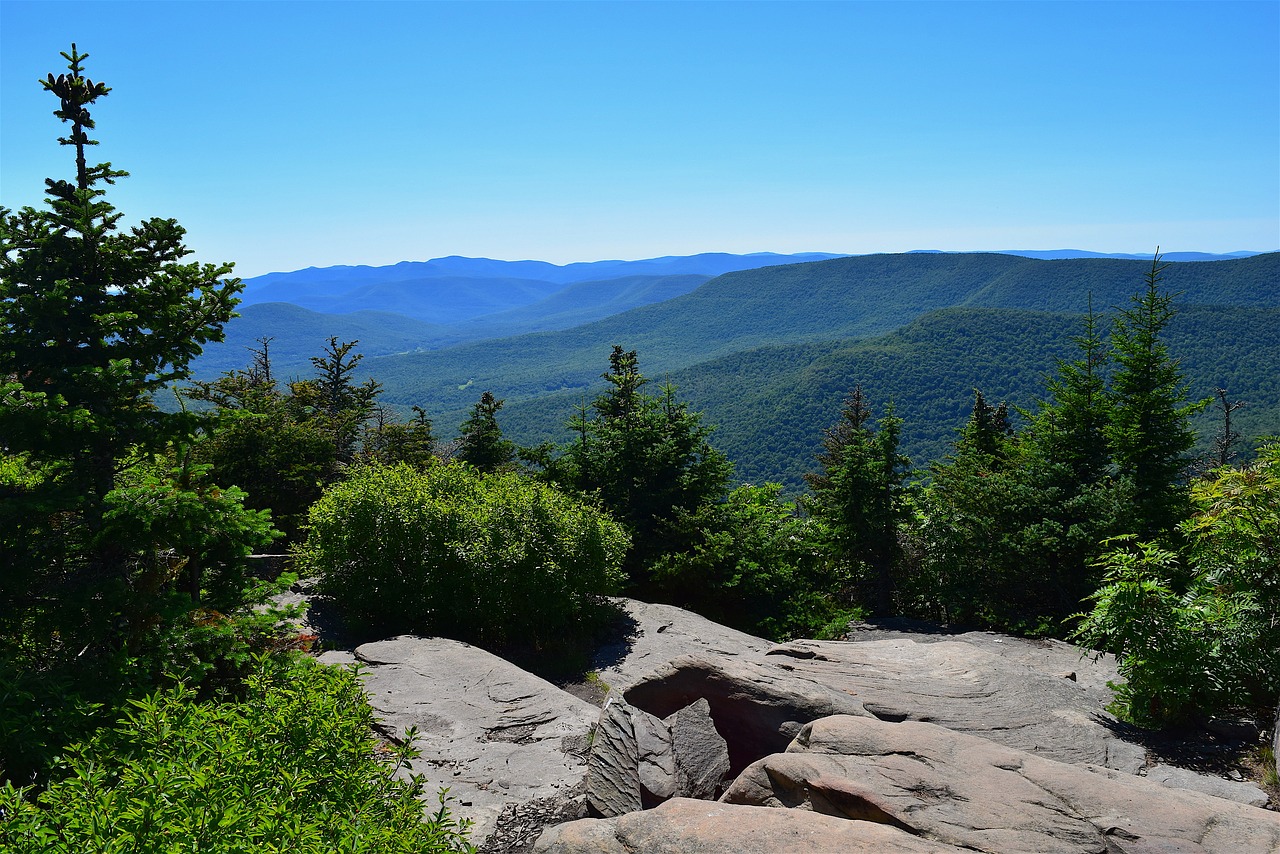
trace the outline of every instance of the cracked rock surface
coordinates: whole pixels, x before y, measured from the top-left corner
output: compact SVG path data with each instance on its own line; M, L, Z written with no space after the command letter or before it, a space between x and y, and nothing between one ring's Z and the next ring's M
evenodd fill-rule
M472 840L483 840L493 834L503 813L519 814L518 805L536 801L546 813L580 815L589 735L600 709L488 652L465 643L441 638L405 636L358 646L352 653L327 652L321 659L328 663L359 663L366 666L362 677L376 715L389 736L400 740L410 726L420 731L415 745L422 753L409 770L425 775L431 798L438 788L449 787L456 815L473 820Z
M763 755L782 751L804 723L832 714L867 715L885 720L931 722L1065 762L1097 764L1136 774L1144 765L1145 750L1117 736L1118 723L1104 710L1112 698L1105 682L1116 675L1106 662L1091 662L1067 643L1043 642L972 642L966 637L922 642L910 637L849 641L797 641L772 647L765 654L726 659L697 655L675 659L637 682L624 693L628 702L661 717L705 695L711 704L711 715L729 743L734 772Z
M1280 814L1190 792L1166 788L1146 779L1117 772L1058 762L928 723L889 723L866 717L834 716L807 725L786 752L762 759L740 775L721 800L730 803L796 809L846 818L854 823L874 822L959 848L999 854L1138 854L1142 852L1220 852L1224 854L1264 854L1280 850Z

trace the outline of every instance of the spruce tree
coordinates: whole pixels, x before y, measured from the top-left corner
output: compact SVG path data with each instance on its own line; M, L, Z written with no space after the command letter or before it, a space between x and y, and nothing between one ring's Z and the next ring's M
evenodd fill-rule
M1081 334L1072 338L1078 357L1071 361L1058 359L1055 374L1046 381L1047 398L1030 417L1030 433L1044 456L1064 466L1074 482L1083 485L1097 483L1109 473L1111 458L1106 436L1106 429L1111 413L1111 398L1107 387L1105 373L1108 357L1090 301Z
M804 476L813 494L806 506L811 514L827 523L837 556L855 577L872 586L874 607L882 614L893 611L892 572L899 558L898 524L904 515L905 482L911 461L898 451L902 421L894 415L890 404L885 415L873 425L871 410L859 385L845 400L839 421L825 433L822 452L817 456L822 471Z
M1157 252L1146 278L1146 288L1132 298L1130 307L1120 311L1112 326L1112 351L1116 369L1111 381L1113 401L1105 431L1118 472L1131 480L1133 489L1133 532L1146 539L1167 534L1189 512L1185 479L1193 459L1189 452L1196 442L1189 418L1206 404L1190 401L1183 373L1161 337L1175 314L1172 304L1175 297L1160 288L1164 267Z
M701 423L701 417L677 399L675 387L664 384L659 397L643 391L649 380L639 370L637 354L615 345L610 356L610 370L602 375L611 387L569 424L578 437L552 466L553 475L565 485L597 495L605 508L628 527L633 543L624 565L636 590L648 588L650 568L659 557L689 547L691 533L682 527L682 520L705 504L721 500L725 496L732 466L724 455L709 444L711 429Z
M212 485L190 453L200 418L190 413L165 413L154 406L152 395L190 375L189 365L207 342L220 340L241 286L229 266L185 262L184 229L171 219L151 218L125 230L104 189L127 174L106 162L91 164L87 157L96 123L91 112L111 89L85 76L85 55L72 44L66 72L39 82L60 101L54 114L71 129L59 142L74 152L75 178L46 180L47 208L0 209L0 566L0 682L9 686L9 698L34 697L54 686L68 709L75 709L75 696L100 702L169 673L196 679L229 663L217 656L243 642L232 613L246 605L246 554L272 540L266 515L245 510L241 492ZM31 732L53 725L67 739L90 718L68 720L46 706ZM13 728L0 727L0 767L4 766ZM195 615L217 613L216 628Z
M457 459L470 464L484 472L494 472L504 469L516 458L515 444L505 439L495 416L505 402L495 398L491 392L485 391L473 408L472 414L461 426L459 444L455 455Z

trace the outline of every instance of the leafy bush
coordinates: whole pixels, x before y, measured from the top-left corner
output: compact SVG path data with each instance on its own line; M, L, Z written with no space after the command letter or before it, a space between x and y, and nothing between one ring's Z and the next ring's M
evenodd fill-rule
M423 822L423 778L398 779L393 775L415 753L410 746L383 746L371 735L372 713L353 670L320 665L300 655L283 664L261 657L248 683L248 699L233 703L200 703L184 684L132 702L134 708L116 725L69 749L56 767L60 779L36 797L7 783L0 790L0 850L19 852L145 851L150 852L283 852L313 854L324 852L452 852L473 850L465 843L465 826L448 813L442 792L440 809Z
M1192 486L1191 497L1198 511L1179 527L1188 544L1182 555L1149 543L1118 549L1102 558L1108 573L1103 586L1091 597L1095 605L1075 635L1085 645L1116 652L1125 683L1117 688L1116 712L1138 723L1155 725L1234 706L1273 708L1280 691L1280 442L1262 446L1255 464L1241 468L1225 468Z
M405 465L354 469L349 479L330 488L311 510L309 536L297 553L299 564L319 576L321 591L332 597L355 629L390 634L406 632L433 633L499 647L515 640L538 642L552 640L575 626L605 594L613 592L622 580L620 565L628 543L620 527L601 512L544 485L514 474L483 474L466 464L454 463L420 471Z

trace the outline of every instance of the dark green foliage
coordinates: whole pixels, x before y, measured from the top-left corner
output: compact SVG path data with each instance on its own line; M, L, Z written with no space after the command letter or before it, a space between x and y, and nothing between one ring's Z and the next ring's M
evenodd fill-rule
M376 399L382 390L380 384L370 379L356 386L353 373L363 356L352 352L359 341L340 342L331 336L322 355L310 359L317 374L315 378L291 383L290 389L293 405L317 416L319 425L331 437L337 465L344 466L353 461L366 424L373 413Z
M980 393L951 458L931 469L932 481L925 493L918 533L921 556L913 607L955 620L1020 632L1054 633L1076 609L1074 603L1095 590L1099 580L1095 559L1104 540L1130 530L1145 536L1166 534L1181 516L1194 436L1181 375L1161 335L1172 316L1171 297L1161 292L1158 256L1146 278L1146 290L1115 318L1109 359L1117 366L1108 379L1104 369L1107 361L1092 312L1086 317L1084 334L1075 339L1079 355L1073 362L1059 360L1057 373L1048 383L1049 399L1029 414L1027 427L1015 437L1004 408L987 405Z
M196 417L159 412L151 402L152 393L188 375L190 362L230 318L240 282L225 278L231 267L182 263L184 230L173 220L150 219L124 233L102 187L125 175L108 164L87 164L91 107L110 90L83 77L83 55L72 45L68 73L41 83L62 102L55 114L72 128L61 142L75 150L76 178L47 181L49 210L0 211L0 490L4 497L0 535L0 679L22 686L5 715L0 760L9 776L36 775L54 736L73 737L96 724L90 716L73 721L40 710L58 690L72 689L68 707L109 704L169 673L197 678L230 675L245 662L247 644L276 618L250 612L270 591L246 578L244 557L270 541L274 533L264 515L245 509L241 492L221 489L191 457Z
M831 559L826 547L827 535L818 521L799 516L794 503L781 500L779 484L743 486L733 490L723 502L704 504L682 520L691 544L685 551L661 556L652 572L661 597L720 623L775 640L817 636L830 622L847 622L854 610L839 594L851 587L847 571Z
M491 393L486 391L474 407L471 417L460 426L461 437L454 456L461 461L469 464L484 472L494 472L506 467L515 459L516 451L514 443L504 439L495 415L502 407L503 401L495 399Z
M871 409L859 385L846 399L839 421L826 432L818 459L822 471L805 476L813 497L805 505L809 512L825 523L836 558L865 591L859 598L884 615L893 611L892 572L900 557L898 528L905 515L905 483L911 462L897 451L902 423L888 406L885 416L873 425Z
M320 577L321 587L358 631L377 629L380 637L403 633L441 634L497 648L511 642L545 643L576 632L579 622L589 618L603 595L615 592L627 538L605 515L543 484L511 473L485 475L463 463L439 464L424 472L406 466L358 468L345 480L330 487L311 511L309 535L296 556L302 567Z
M0 848L19 854L78 854L89 851L180 851L229 852L268 851L318 854L337 851L427 854L468 851L465 830L443 805L424 821L422 777L400 778L395 775L416 754L410 745L385 745L372 735L373 716L354 672L298 657L283 665L260 659L247 683L247 695L241 702L199 702L194 691L182 684L134 701L125 718L66 751L54 769L58 780L37 796L6 783L0 790Z
M1161 289L1161 277L1165 269L1157 255L1146 277L1146 289L1115 317L1111 346L1116 369L1110 383L1113 400L1106 435L1111 454L1120 474L1129 478L1134 489L1134 512L1132 530L1147 539L1169 532L1186 513L1185 480L1194 457L1189 453L1197 440L1189 418L1205 405L1191 403L1181 368L1171 355L1163 334L1173 316L1173 295Z
M182 391L185 398L211 404L205 440L195 448L198 458L209 465L217 481L237 485L246 492L249 506L269 511L289 542L297 542L308 511L327 485L339 479L353 462L407 463L423 468L435 460L431 421L420 407L414 407L414 417L405 424L389 420L385 410L375 405L381 387L371 379L357 385L352 375L361 357L352 351L358 342L340 342L331 337L322 356L311 359L318 376L289 382L283 391L277 382L270 350L271 338L262 338L253 352L249 369L231 371L214 381L197 381Z
M253 352L252 364L247 370L230 372L212 382L197 382L183 392L184 397L214 405L205 424L206 437L196 448L196 456L211 468L215 477L223 483L234 484L246 492L249 506L270 512L275 523L286 535L286 543L298 537L308 509L339 469L332 429L327 429L321 413L278 389L269 352L270 338L264 338Z
M1104 557L1105 582L1091 597L1093 608L1085 617L1075 637L1088 647L1116 653L1125 683L1118 687L1116 709L1123 717L1150 726L1244 706L1270 714L1280 693L1280 443L1263 445L1254 464L1239 468L1225 468L1194 484L1190 494L1196 512L1178 527L1187 544L1182 554L1149 542L1123 541Z
M1040 456L1062 467L1063 486L1069 487L1073 484L1085 487L1098 483L1110 472L1111 456L1106 433L1112 414L1112 399L1108 390L1105 372L1109 359L1090 301L1082 333L1072 339L1078 356L1072 361L1057 359L1056 371L1046 382L1047 397L1031 417L1030 433Z
M1120 521L1127 498L1126 482L1106 480L1089 486L1072 481L1067 467L1041 455L1029 438L1006 437L997 454L980 452L961 441L954 455L931 469L932 481L922 494L912 536L913 564L901 579L905 610L938 620L1022 634L1061 635L1065 618L1077 611L1080 600L1094 589L1098 574L1090 569L1089 561L1098 554L1100 540L1121 530Z
M701 424L700 416L676 399L674 387L667 383L656 397L643 390L648 381L639 371L637 354L614 345L605 379L611 387L592 403L590 414L584 409L570 425L576 438L551 466L550 477L581 492L595 494L604 508L627 527L633 541L624 566L635 591L646 588L649 568L660 556L681 551L690 545L687 533L677 522L705 504L720 500L726 493L731 467L723 455L709 444L710 428Z
M432 430L432 422L422 407L414 406L412 419L402 423L389 420L385 409L379 407L375 409L373 423L366 428L361 455L362 461L390 465L402 462L423 470L436 462L436 445Z

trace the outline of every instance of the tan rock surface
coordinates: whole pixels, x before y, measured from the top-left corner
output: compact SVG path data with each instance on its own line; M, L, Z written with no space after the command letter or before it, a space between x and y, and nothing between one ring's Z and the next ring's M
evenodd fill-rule
M772 809L677 798L651 810L608 819L586 819L546 828L533 849L541 854L736 854L820 854L828 852L843 854L957 854L961 849L919 838L883 824L851 821L802 811Z
M794 808L856 820L881 822L939 842L994 854L1097 854L1101 852L1220 852L1224 854L1266 854L1280 850L1280 815L1229 801L1167 788L1133 775L1058 762L927 723L889 723L866 717L839 716L818 720L805 728L786 752L761 759L741 774L721 799L727 803Z

